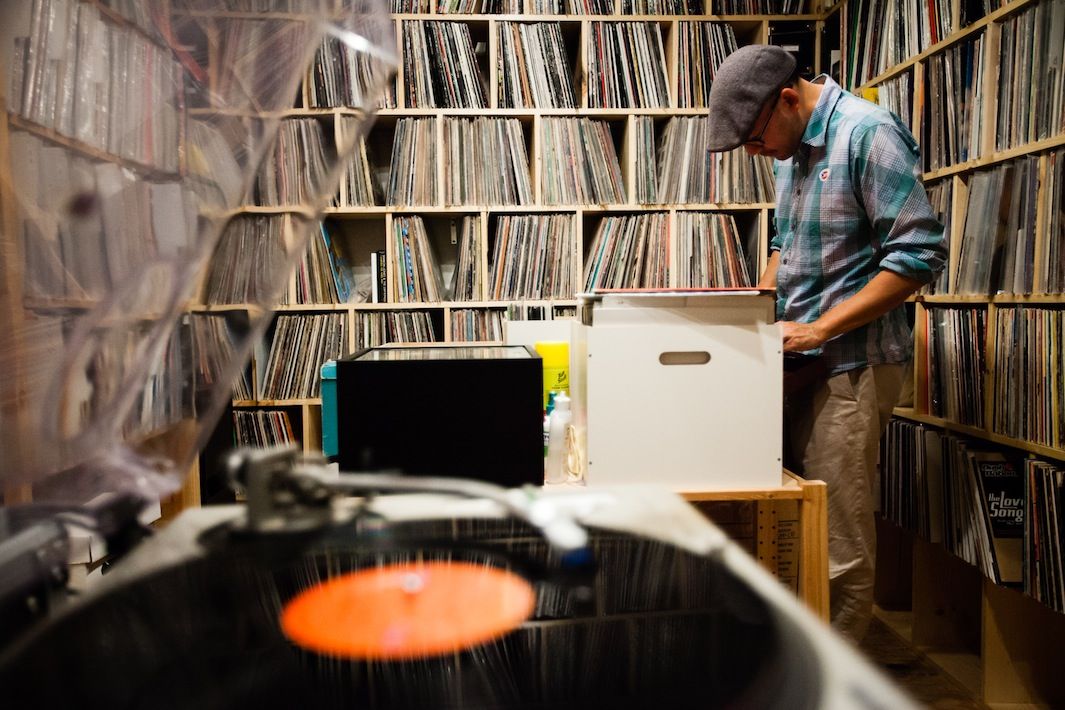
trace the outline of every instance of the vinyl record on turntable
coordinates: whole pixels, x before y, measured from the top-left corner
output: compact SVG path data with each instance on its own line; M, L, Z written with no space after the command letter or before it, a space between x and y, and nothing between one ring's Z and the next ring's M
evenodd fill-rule
M336 577L297 595L286 604L279 619L284 634L300 647L322 654L363 660L421 658L454 652L489 641L517 628L534 611L535 591L529 583L516 574L487 566L458 562L422 561L368 569Z

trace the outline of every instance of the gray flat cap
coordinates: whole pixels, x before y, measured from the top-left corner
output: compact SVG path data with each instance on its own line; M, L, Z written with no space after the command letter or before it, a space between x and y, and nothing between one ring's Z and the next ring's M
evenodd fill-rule
M709 120L709 150L715 152L731 150L743 144L750 135L762 108L791 76L796 66L796 61L792 55L780 47L769 45L748 45L727 56L714 77L708 102Z

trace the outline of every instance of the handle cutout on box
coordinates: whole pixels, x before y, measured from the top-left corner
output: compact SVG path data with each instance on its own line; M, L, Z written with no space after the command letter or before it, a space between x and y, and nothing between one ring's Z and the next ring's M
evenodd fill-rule
M659 362L663 365L702 365L708 363L711 358L710 353L705 351L670 351L659 354Z

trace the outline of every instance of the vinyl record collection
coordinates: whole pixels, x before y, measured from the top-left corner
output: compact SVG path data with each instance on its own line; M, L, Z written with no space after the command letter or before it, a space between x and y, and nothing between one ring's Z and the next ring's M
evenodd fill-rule
M370 61L368 55L360 51L355 51L346 43L334 37L327 37L316 53L307 84L309 106L313 108L348 107L366 107L370 91L376 91L383 77L376 75L381 69L381 63ZM374 102L378 108L394 108L396 104L395 82L388 82L384 96Z
M424 343L441 341L443 335L442 326L438 324L433 312L427 311L373 311L356 313L356 349L374 347L387 343Z
M964 2L960 4L959 8L960 26L964 27L998 10L1006 4L1006 0L981 0L978 2Z
M344 313L328 313L324 314L290 315L283 314L276 317L268 354L265 361L257 360L258 384L257 394L259 400L282 400L314 398L320 395L319 367L327 360L335 359L347 352L347 340Z
M340 190L334 201L334 206L342 208L378 205L378 197L365 139L360 136L355 142L354 146L349 152L349 157ZM355 132L356 120L345 116L337 116L337 122L339 145L344 146L349 145Z
M876 103L894 113L911 132L916 132L913 111L914 105L913 76L912 72L907 71L876 85L877 97Z
M987 46L983 35L979 34L930 57L925 73L922 153L926 170L933 170L979 157L981 153L981 138L984 127L984 71Z
M408 20L402 22L405 105L409 108L484 108L486 103L483 79L481 75L469 25L462 22Z
M258 14L272 12L278 12L293 13L306 8L307 6L304 0L218 0L217 4L223 11L234 13ZM112 0L104 0L104 4L110 5L121 4L133 4L144 0L117 0L117 3Z
M885 517L935 543L941 543L948 551L975 566L986 576L998 583L1020 584L1023 580L1024 482L1019 460L1011 460L998 451L989 450L966 438L917 423L892 420L884 439L885 464L881 492Z
M189 316L194 346L194 364L196 375L200 384L199 389L207 389L221 385L221 363L234 362L234 339L231 322L241 327L246 327L244 321L246 317L241 313L222 314L194 313ZM243 368L232 384L232 400L237 401L248 401L253 398L247 371Z
M979 427L984 425L984 373L986 369L985 357L987 333L987 309L980 307L939 307L927 307L927 360L928 386L923 407L929 414L955 422Z
M401 118L396 122L386 194L386 204L391 205L431 205L437 203L437 145L434 118Z
M4 68L10 82L6 109L17 115L97 150L135 162L140 165L172 173L178 172L182 71L173 54L137 30L102 20L100 8L74 0L40 0L24 3L29 20L29 35L15 38L10 66ZM107 54L101 57L97 52L102 46Z
M635 162L635 201L642 205L652 204L658 202L657 195L658 168L656 159L657 155L655 137L655 118L648 116L637 116L633 118L632 129L635 133L635 140L636 152L639 157Z
M594 108L631 107L653 108L669 106L669 90L661 28L657 23L625 22L593 22L587 40L588 106Z
M444 118L442 151L444 156L445 190L445 205L504 205L527 204L532 202L529 167L522 124L516 119L480 117L476 118Z
M995 326L996 346L992 365L995 385L993 396L992 429L997 433L1049 447L1065 448L1065 417L1062 406L1065 400L1065 312L1059 309L1018 306L998 308Z
M543 204L551 205L607 204L624 202L624 183L609 122L587 118L567 118L545 117L541 122L539 159L543 165L540 174L540 187Z
M294 288L291 296L286 292L282 304L337 304L353 302L365 302L368 298L368 292L357 288L352 258L346 252L337 234L333 234L323 221L308 241L308 246L296 267Z
M558 22L530 23L503 21L498 24L498 103L501 108L575 108L577 103L572 84L572 73L560 26Z
M952 3L948 0L932 0L920 3L899 2L895 0L863 0L853 3L848 2L842 9L843 24L841 40L842 62L842 85L846 88L863 85L893 67L918 54L949 35L953 30L951 26Z
M715 14L728 15L766 14L790 15L808 11L806 0L710 0L713 9L710 11Z
M50 213L64 215L58 219L25 220L23 227L26 294L33 298L85 300L101 297L110 287L112 277L137 269L158 256L179 257L193 249L196 223L193 195L177 181L146 182L118 164L87 159L77 151L41 139L26 131L11 131L9 142L11 161L23 170L25 177L12 190L23 210L33 214ZM96 195L92 210L70 211L64 201L76 191Z
M653 212L630 215L606 216L598 226L585 262L584 291L589 292L598 289L642 288L662 288L669 284L669 217L667 213Z
M108 8L153 38L159 38L159 29L155 23L156 19L153 15L151 5L140 0L101 0L101 5Z
M1047 166L1043 196L1043 210L1047 216L1046 227L1046 237L1039 245L1036 252L1036 261L1040 264L1034 290L1041 293L1065 293L1065 150L1060 149L1047 153Z
M237 445L258 448L265 448L282 445L299 443L299 439L294 433L288 413L284 410L248 410L248 411L233 411L234 438Z
M675 117L670 119L664 130L659 149L657 201L661 203L691 204L768 202L774 199L773 176L769 160L761 156L748 156L742 148L726 153L713 153L704 149L707 144L708 119L704 117Z
M704 14L704 6L702 0L621 0L621 14L644 15L697 15Z
M194 412L193 394L188 384L193 379L193 346L191 329L183 325L172 330L163 348L163 355L152 362L149 368L146 384L137 401L123 425L125 436L146 436L162 428L172 426L192 416ZM119 372L130 369L137 364L139 339L134 335L125 343L117 343L114 349L109 348L99 355L95 367ZM96 410L103 410L115 392L94 392L92 396L98 397ZM115 363L123 359L126 363L116 368Z
M752 286L751 254L749 249L745 248L735 218L728 213L678 212L676 216L677 223L676 248L678 268L677 273L677 286L684 288L741 288Z
M226 226L219 240L212 258L203 296L204 304L240 304L277 301L284 285L273 280L273 276L280 272L287 259L284 234L287 228L288 217L281 215L236 215ZM261 267L254 269L237 268L248 253L253 253L253 263Z
M501 215L496 218L494 238L491 242L489 298L493 300L526 299L532 300L573 298L575 294L573 273L575 268L573 260L574 244L574 219L572 215L548 214L544 215Z
M256 179L254 194L255 204L266 206L287 205L298 205L308 203L324 184L328 173L327 167L336 161L336 148L332 135L332 124L313 118L288 118L281 122L274 148L267 155Z
M1065 553L1061 545L1061 531L1065 526L1065 467L1036 458L1024 459L991 449L987 445L922 424L893 419L885 436L882 496L885 517L933 543L939 543L996 582L1021 586L1027 594L1056 610L1065 612Z
M532 14L596 15L606 15L614 12L614 0L532 0Z
M484 280L480 266L480 256L483 252L484 244L482 229L482 218L478 215L462 217L458 242L457 260L450 291L450 299L457 301L474 301L483 299Z
M1065 613L1065 550L1062 545L1063 535L1065 531L1065 467L1059 462L1053 464L1035 459L1025 460L1025 476L1027 507L1025 514L1024 587L1026 593L1055 610Z
M394 276L388 301L397 303L442 301L443 292L442 277L438 261L422 216L396 216L393 220L391 259L389 270Z
M124 421L109 423L120 428L123 436L141 437L190 417L194 413L190 383L198 376L195 347L190 327L182 326L174 329L161 345L161 356L151 361L143 390L137 394ZM145 347L148 337L146 325L129 330L98 335L88 355L87 369L98 374L92 382L79 387L68 394L64 424L76 431L83 431L98 421L103 412L112 412L114 399L122 390L125 378L144 364L147 358ZM69 348L75 340L68 317L45 315L36 319L24 334L24 354L17 359L6 356L0 360L6 371L19 367L40 370L39 381L42 387L56 382L55 372L40 369L39 365L58 349ZM39 417L55 416L48 412L48 402L39 402L30 408ZM58 446L49 455L62 454Z
M962 234L956 281L953 292L962 295L990 294L996 292L1011 293L1032 293L1035 259L1038 176L1038 156L1027 156L974 173L969 186L965 224Z
M937 220L944 226L944 238L946 246L949 251L951 242L958 237L954 233L953 209L954 187L953 179L949 177L932 183L926 183L926 189L930 203ZM952 283L950 279L951 269L949 265L943 269L935 280L920 292L925 294L946 293L951 293Z
M524 8L521 0L437 0L436 11L439 15L453 13L460 14L520 14Z
M678 67L678 86L677 103L678 107L689 107L706 108L713 79L723 59L739 48L733 27L729 24L704 22L680 22L677 26L679 33L677 57Z
M995 146L999 151L1025 143L1048 138L1065 130L1065 68L1065 0L1044 0L1005 20L1001 26L999 57L1000 76L997 84L998 102L998 116ZM1031 77L1041 77L1041 82L1031 81Z
M548 305L519 301L507 303L505 310L505 320L510 321L539 320L560 320L577 318L576 307L570 306Z
M451 340L457 342L503 342L503 320L504 312L499 309L486 310L464 309L456 309L451 312Z
M546 115L531 121L494 117L406 116L380 121L366 141L359 140L334 204L339 217L352 208L372 205L423 207L535 204L567 206L634 203L656 205L769 201L772 177L762 164L743 155L708 155L692 160L702 118L640 116L607 120ZM373 250L362 244L350 253L346 229L318 233L298 262L297 275L281 297L284 304L300 305L357 303L474 301L484 298L573 298L579 268L573 215L493 215L484 212L453 222L450 249L433 235L445 220L408 215L390 217L392 249ZM662 24L650 22L593 23L578 31L564 23L507 21L495 23L498 106L572 108L578 103L569 62L581 60L579 37L594 54L587 61L615 67L604 105L636 103L652 106L669 104ZM406 108L484 106L483 26L467 22L404 20L399 24L406 61L403 85ZM347 141L349 116L340 114L288 120L273 160L281 164L278 179L259 193L288 190L286 179L296 162L312 177L324 154ZM677 278L689 284L746 283L749 260L737 245L734 221L714 216L705 248L724 248L723 254L697 254L705 245L694 232L677 238L684 255ZM304 94L309 107L356 106L373 76L370 65L331 40L317 51ZM714 68L737 45L733 26L724 23L686 22L673 24L698 57L679 76L678 107L704 105ZM393 318L392 334L369 338L377 343L405 331L420 341L446 336L435 316L412 323L409 314ZM636 280L668 285L669 265L661 248L638 266L653 269ZM618 155L632 140L636 147L630 199ZM276 244L276 218L257 215L266 245ZM376 163L368 145L379 149L390 140L393 148L388 166ZM387 332L387 323L376 314L360 332ZM236 285L225 301L243 303L250 287ZM440 3L442 13L488 9ZM689 214L669 218L677 224L702 223L702 218ZM657 240L630 225L625 229L643 243ZM664 231L666 222L633 217L631 225L656 223ZM282 252L274 246L263 258L277 258ZM238 282L241 277L221 269L221 275ZM488 224L494 225L491 239L484 245ZM262 202L285 202L268 193ZM428 11L427 7L411 6L397 9ZM532 126L540 126L540 135L528 135ZM722 190L731 180L738 189ZM540 160L534 170L529 157Z

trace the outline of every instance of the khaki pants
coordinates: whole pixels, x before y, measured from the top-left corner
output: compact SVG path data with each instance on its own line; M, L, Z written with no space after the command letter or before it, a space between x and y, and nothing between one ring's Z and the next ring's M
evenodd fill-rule
M889 365L866 367L835 375L803 392L787 397L785 409L785 434L795 466L805 478L823 480L828 485L829 565L831 617L833 628L857 642L864 637L871 619L876 545L874 515L877 486L878 446L898 397L903 377L903 365Z

